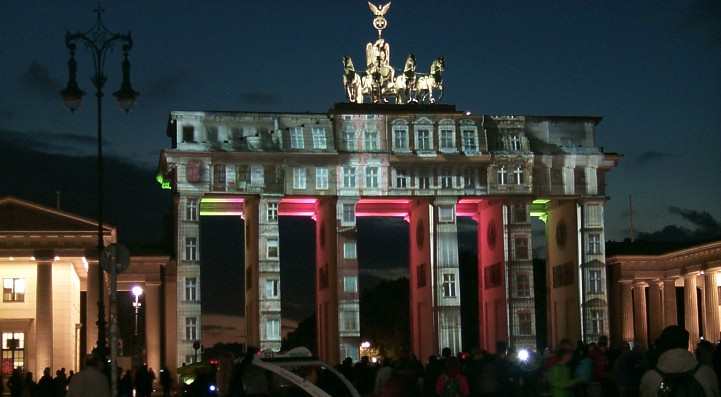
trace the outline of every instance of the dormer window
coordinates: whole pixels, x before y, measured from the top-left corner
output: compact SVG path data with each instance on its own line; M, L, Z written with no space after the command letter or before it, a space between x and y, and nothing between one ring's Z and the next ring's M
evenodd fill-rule
M462 129L463 151L466 153L474 153L478 152L477 134L475 129Z
M191 125L186 125L182 127L182 141L186 143L194 143L195 141L195 134L194 127Z
M455 132L455 126L451 120L444 120L439 123L439 149L445 152L456 151Z
M520 151L521 149L521 141L518 135L512 135L510 138L510 147L512 151Z
M404 150L408 150L409 146L408 141L408 126L394 126L393 129L393 149L402 151Z
M290 129L290 141L291 149L303 149L304 145L303 128L301 127L295 127Z
M432 150L431 132L430 128L418 128L416 135L416 144L417 150L422 151L428 151Z

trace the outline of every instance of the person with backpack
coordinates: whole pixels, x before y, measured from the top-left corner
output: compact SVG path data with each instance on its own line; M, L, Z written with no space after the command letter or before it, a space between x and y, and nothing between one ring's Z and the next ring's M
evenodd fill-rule
M719 397L719 388L715 373L711 368L698 362L692 353L688 351L689 341L689 333L680 326L674 325L665 328L659 338L657 343L661 353L656 364L655 368L646 371L641 380L640 391L640 397Z
M462 373L460 363L458 359L454 357L450 357L446 359L446 370L438 379L436 383L436 394L440 397L469 397L470 391L467 379Z

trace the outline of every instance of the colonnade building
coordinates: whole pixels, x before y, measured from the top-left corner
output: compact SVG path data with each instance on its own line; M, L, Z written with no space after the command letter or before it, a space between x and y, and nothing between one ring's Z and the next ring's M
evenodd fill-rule
M618 255L609 258L610 284L612 291L612 301L611 310L613 327L612 338L615 342L635 342L645 347L655 341L665 327L671 325L682 325L689 333L690 348L694 348L701 338L717 344L721 339L721 329L719 301L719 286L721 282L721 240L659 255Z
M264 350L280 350L281 298L279 216L311 217L315 222L315 269L315 302L318 356L334 364L345 357L357 357L361 335L356 222L359 217L382 216L403 218L409 225L409 260L411 351L424 359L448 346L454 351L473 347L461 345L463 329L479 329L478 346L494 352L496 341L508 341L516 347L536 346L531 219L535 216L545 222L547 251L549 342L554 345L562 338L592 340L609 332L604 247L605 174L617 164L619 156L605 152L596 144L597 117L513 116L477 115L456 110L453 105L423 104L341 104L324 113L284 113L171 111L167 131L173 146L161 152L158 182L174 193L174 208L178 297L190 286L211 288L200 279L200 216L233 215L243 219L245 244L245 317L248 343ZM460 312L460 283L457 218L470 217L477 223L478 324L462 324ZM202 339L200 294L177 302L177 363L192 361L194 341Z
M101 297L99 285L97 251L97 222L68 212L12 197L0 197L0 279L4 291L0 302L1 368L3 377L7 378L15 367L33 372L37 380L44 368L78 370L84 357L94 349L97 339L98 302ZM167 255L153 256L132 255L127 270L118 276L118 290L127 294L134 285L143 287L143 316L149 320L144 322L145 351L141 353L143 361L156 371L166 365L172 368L175 364L175 291L174 264ZM103 225L103 237L106 245L117 242L117 231L113 226ZM106 316L110 314L110 305L105 295Z

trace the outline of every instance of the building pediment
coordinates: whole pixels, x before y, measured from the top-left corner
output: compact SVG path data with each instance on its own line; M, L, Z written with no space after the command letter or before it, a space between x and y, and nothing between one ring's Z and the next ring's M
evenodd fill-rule
M97 222L68 212L47 207L13 197L1 197L0 202L0 234L15 233L29 233L37 234L64 232L97 233ZM113 226L105 225L104 230L105 234L112 234L114 230Z

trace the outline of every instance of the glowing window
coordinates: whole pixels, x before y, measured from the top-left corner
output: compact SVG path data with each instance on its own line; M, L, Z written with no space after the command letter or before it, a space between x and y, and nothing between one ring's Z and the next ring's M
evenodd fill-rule
M3 281L3 302L24 302L24 299L26 288L25 280L21 278L4 278Z
M269 238L267 239L266 248L266 257L269 259L277 259L279 256L279 246L278 239L276 238Z
M268 202L266 206L266 218L267 222L273 222L273 223L277 222L278 218L278 203L276 202Z
M306 169L304 168L294 168L293 171L293 188L296 189L305 189L306 187Z
M327 149L327 144L326 129L324 128L312 128L312 132L313 148L316 149Z
M379 171L378 167L366 167L366 188L378 188L379 183L379 179L378 177Z
M303 128L301 127L290 128L290 141L292 149L303 149L304 145Z
M448 298L452 298L456 297L456 278L455 274L451 273L443 274L442 285L443 297Z
M197 317L185 317L185 341L194 341L198 339L197 325Z
M324 190L328 189L328 169L324 167L318 167L315 169L316 183L316 189L319 190Z

